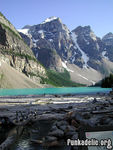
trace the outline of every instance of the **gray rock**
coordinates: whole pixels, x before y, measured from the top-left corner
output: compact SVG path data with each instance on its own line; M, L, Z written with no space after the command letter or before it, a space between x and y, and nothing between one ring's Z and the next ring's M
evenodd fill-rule
M63 125L68 125L67 121L62 121L64 120L57 122L56 124L59 128Z
M50 131L54 131L58 129L56 125L53 125Z
M77 129L73 126L68 125L67 128L68 131L75 132L75 129Z
M74 132L74 134L71 139L75 140L78 139L78 132Z
M52 147L61 146L59 141L55 140L57 141L47 142L43 143L43 146Z
M113 121L112 119L109 123L109 125L113 126Z
M45 141L48 142L56 141L58 139L56 137L52 136L46 136Z
M97 102L97 99L95 97L94 100L92 102L93 104Z
M58 129L56 130L48 133L50 134L47 135L51 136L60 137L64 136L64 132L62 130Z
M73 149L74 150L79 150L79 147L78 146L74 146Z
M67 126L65 125L63 125L58 128L64 131L67 129Z
M66 139L72 139L72 137L77 133L74 131L69 131L64 133L66 134L65 135Z

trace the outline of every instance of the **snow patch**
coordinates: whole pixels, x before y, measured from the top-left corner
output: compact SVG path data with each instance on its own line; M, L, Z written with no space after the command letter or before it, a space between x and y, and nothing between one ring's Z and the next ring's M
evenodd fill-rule
M62 62L62 66L68 71L70 72L74 72L74 71L69 69L66 64L67 62L66 60L64 64L64 62Z
M38 51L36 54L36 58L38 58Z
M35 43L39 41L39 39L32 39L33 43Z
M39 30L38 32L41 36L41 38L44 38L45 37L44 32L43 30Z
M50 17L46 19L46 20L41 23L42 24L53 21L54 20L58 19L58 18L54 16L55 17Z
M28 33L29 29L18 29L18 32L20 32L24 34L28 35Z
M89 45L90 44L87 40L86 44Z
M50 42L53 42L53 39L49 39Z
M89 80L85 77L79 74L77 75L88 81Z
M39 30L38 32L39 34L43 34L44 31L43 30Z
M88 78L85 77L79 74L77 75L84 79L90 82L94 85L96 82L93 81L88 79Z
M76 46L81 53L82 55L82 59L83 59L85 64L82 66L85 68L89 67L87 63L89 61L89 57L87 55L79 46L77 42L77 35L76 34L72 32L72 34L71 35L74 42Z
M36 47L37 47L37 44L36 43L40 40L36 39L33 38L32 40L33 42L33 46Z
M103 51L102 54L103 58L107 59L108 60L110 59L106 56L105 56L107 52L105 51Z
M85 38L84 36L84 40L88 46L90 44L88 40L86 39Z
M75 61L75 57L76 53L75 51L72 57L72 63L76 62Z

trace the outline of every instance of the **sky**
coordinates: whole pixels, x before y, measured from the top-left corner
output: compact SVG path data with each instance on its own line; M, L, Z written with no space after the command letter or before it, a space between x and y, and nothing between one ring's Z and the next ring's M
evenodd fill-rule
M0 10L10 22L14 25L16 29L20 29L26 25L30 25L39 24L44 21L47 17L55 16L60 18L64 24L66 24L70 31L74 29L78 26L85 26L90 25L92 29L97 36L102 37L109 32L113 32L113 0L0 0Z

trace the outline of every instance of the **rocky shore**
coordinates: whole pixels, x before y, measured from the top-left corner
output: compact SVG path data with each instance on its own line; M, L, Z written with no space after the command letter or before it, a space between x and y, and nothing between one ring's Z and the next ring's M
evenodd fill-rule
M79 138L79 130L84 127L89 128L108 126L113 126L113 100L112 95L88 95L90 96L84 95L80 96L72 95L65 96L51 95L44 95L46 96L35 98L30 98L26 102L26 98L20 99L10 99L10 103L8 99L7 99L5 104L1 103L0 108L0 126L6 125L7 126L22 126L32 124L37 121L42 120L52 121L54 122L52 125L51 129L49 130L47 135L41 139L32 139L31 142L35 143L40 144L47 147L62 146L67 144L67 139L75 139ZM69 147L70 150L73 149L78 149L78 147ZM1 143L0 148L3 149L3 143L2 145ZM2 101L2 99L0 99L0 101Z

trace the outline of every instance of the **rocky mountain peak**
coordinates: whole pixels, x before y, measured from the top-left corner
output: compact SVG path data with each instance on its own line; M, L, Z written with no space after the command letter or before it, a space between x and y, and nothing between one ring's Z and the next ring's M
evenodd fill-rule
M21 29L29 29L31 26L30 25L26 25Z
M102 39L103 42L107 45L113 45L113 33L109 32L109 33L105 35Z
M92 31L90 26L86 26L82 27L83 26L79 26L73 30L71 31L74 32L77 34L88 34Z
M54 21L55 20L60 21L61 22L60 18L53 16L51 17L50 17L46 19L45 18L45 22L44 20L41 24L43 24Z
M90 26L86 26L82 27L83 26L78 26L77 28L72 31L73 32L77 35L87 38L88 37L92 38L95 42L96 40L96 36L92 30Z
M36 58L47 68L54 69L58 71L59 69L57 68L61 68L62 71L62 67L66 69L70 72L72 73L74 71L70 68L66 67L68 63L72 65L78 66L81 69L85 69L90 70L91 68L97 71L105 73L107 73L105 65L103 68L103 60L108 61L112 61L111 55L111 48L105 46L105 45L99 37L97 37L89 25L87 26L79 26L70 32L66 25L62 23L61 19L57 17L50 17L40 24L29 27L26 27L26 29L22 29L30 38L29 40L26 36L21 36L24 38L25 42L29 44L32 49L34 53ZM110 33L108 37L110 36L110 38L112 37L112 33ZM84 80L89 80L87 79L80 75L80 77L86 79Z

